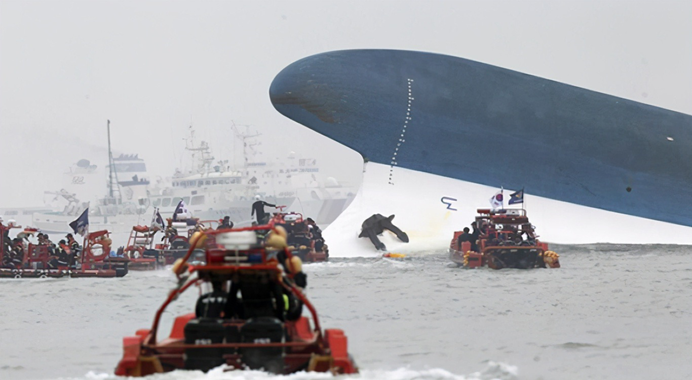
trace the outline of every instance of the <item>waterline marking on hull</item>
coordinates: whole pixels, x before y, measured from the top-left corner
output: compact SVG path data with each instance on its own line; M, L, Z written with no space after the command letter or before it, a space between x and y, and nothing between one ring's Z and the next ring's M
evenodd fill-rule
M409 77L407 80L408 89L408 93L407 110L405 119L400 136L398 142L391 159L390 166L389 180L388 184L394 185L393 178L393 172L394 168L397 164L397 155L401 146L405 141L405 135L408 122L412 119L411 116L412 103L414 99L412 95L412 83L415 81Z

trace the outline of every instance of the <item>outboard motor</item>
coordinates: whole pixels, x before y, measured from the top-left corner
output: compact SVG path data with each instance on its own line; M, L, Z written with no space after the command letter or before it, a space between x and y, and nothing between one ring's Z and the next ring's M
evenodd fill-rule
M184 332L185 338L185 344L194 345L222 344L226 333L221 319L207 318L191 319L185 326ZM223 357L224 350L221 348L193 348L191 349L186 349L184 356L184 368L187 369L201 370L206 372L227 362Z
M244 343L253 343L260 344L284 342L284 324L279 320L272 317L259 317L248 320L241 329L241 336ZM284 370L284 351L282 347L270 348L245 348L241 350L243 364L244 363L248 368L256 370L262 369L270 373L281 374Z

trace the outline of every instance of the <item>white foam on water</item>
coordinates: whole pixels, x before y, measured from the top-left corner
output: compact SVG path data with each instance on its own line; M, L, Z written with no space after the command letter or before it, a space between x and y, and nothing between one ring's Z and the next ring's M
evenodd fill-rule
M260 371L224 371L223 367L214 368L206 374L200 371L174 371L162 374L156 374L146 378L153 380L324 380L328 379L355 380L513 380L517 379L517 367L503 363L490 361L485 369L468 375L457 375L441 368L424 369L400 368L392 370L361 370L359 374L334 376L329 373L307 372L300 372L288 375L275 375ZM107 373L88 372L84 377L72 378L59 378L56 380L109 380L124 379Z

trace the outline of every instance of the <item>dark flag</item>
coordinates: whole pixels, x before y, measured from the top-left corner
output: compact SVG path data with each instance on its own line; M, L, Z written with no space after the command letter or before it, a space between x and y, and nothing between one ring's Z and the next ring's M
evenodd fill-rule
M509 205L523 203L524 199L524 189L523 189L510 194L510 199L508 203L511 204Z
M183 220L184 219L186 219L189 215L188 211L185 204L183 200L181 200L178 204L174 212L173 217L173 221L177 221L178 219L178 215L184 216Z
M89 209L87 208L78 218L68 225L73 229L73 232L82 236L85 236L88 232L89 221L88 220L88 213Z

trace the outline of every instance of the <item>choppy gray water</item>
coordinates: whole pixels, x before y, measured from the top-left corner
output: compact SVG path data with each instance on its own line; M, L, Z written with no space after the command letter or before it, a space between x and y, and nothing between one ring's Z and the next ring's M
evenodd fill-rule
M308 295L317 308L324 327L343 328L349 339L349 349L363 373L355 378L395 380L418 379L692 379L692 248L677 246L621 246L600 245L554 247L561 255L562 269L518 270L465 270L450 266L444 254L419 254L404 260L380 259L335 259L328 263L305 265L309 276ZM137 328L149 328L154 313L175 281L169 271L133 272L121 279L0 280L0 379L110 379L121 352L122 336L132 335ZM225 373L218 370L208 373L180 371L152 378L159 379L268 379L277 377L257 372ZM167 332L173 316L191 310L196 294L190 292L170 307L163 332ZM303 373L286 377L292 379L327 379L328 375Z

